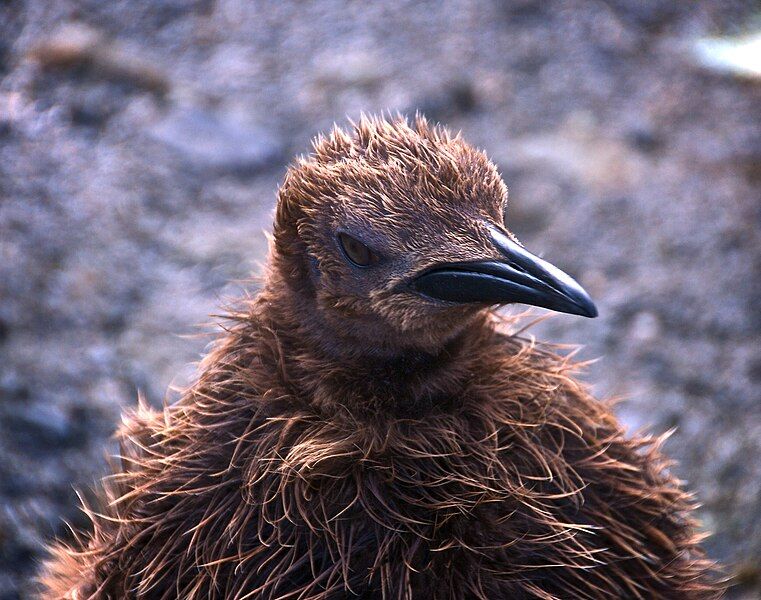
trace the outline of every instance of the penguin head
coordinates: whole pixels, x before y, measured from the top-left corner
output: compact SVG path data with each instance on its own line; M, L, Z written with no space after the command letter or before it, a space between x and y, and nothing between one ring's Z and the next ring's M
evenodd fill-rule
M349 132L336 127L329 135L315 139L313 153L292 165L279 192L274 231L273 261L292 293L311 303L325 325L366 340L368 344L417 344L429 348L441 344L490 306L513 303L532 305L593 318L598 311L581 286L561 270L524 249L507 228L504 220L508 191L494 164L481 152L441 127L430 125L420 116L411 125L402 117L391 119L363 117Z

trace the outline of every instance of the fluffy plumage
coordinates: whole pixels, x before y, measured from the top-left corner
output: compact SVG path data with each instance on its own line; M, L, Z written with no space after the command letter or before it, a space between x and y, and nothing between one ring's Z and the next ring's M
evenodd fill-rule
M493 252L481 223L502 225L507 189L486 155L424 121L364 119L349 132L338 129L315 142L314 153L292 166L279 194L269 265L262 291L230 316L225 332L202 365L198 380L177 403L159 412L142 405L127 416L118 436L122 445L121 463L103 484L98 507L87 509L94 527L72 546L56 545L42 577L43 598L268 598L485 598L649 598L700 599L720 596L695 532L691 500L671 474L655 439L625 436L608 406L595 400L575 378L573 361L506 331L511 326L483 305L436 303L403 287L409 276L442 261L467 261ZM359 236L385 260L363 271L345 261L335 242L336 230Z

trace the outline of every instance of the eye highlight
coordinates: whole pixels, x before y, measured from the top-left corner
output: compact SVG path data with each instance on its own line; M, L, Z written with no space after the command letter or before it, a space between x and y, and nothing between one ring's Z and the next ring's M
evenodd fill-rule
M342 250L345 255L350 262L357 266L366 267L378 262L378 257L364 244L346 233L338 233L338 240Z

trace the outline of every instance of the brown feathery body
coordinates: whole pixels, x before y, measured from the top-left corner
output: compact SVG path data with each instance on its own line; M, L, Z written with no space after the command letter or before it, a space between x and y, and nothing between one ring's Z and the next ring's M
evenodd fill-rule
M437 260L467 259L481 242L450 225L468 215L500 221L507 191L489 159L454 136L419 119L412 127L403 120L363 119L350 134L337 129L291 169L280 192L269 266L262 291L231 316L226 331L201 366L199 379L177 403L158 412L143 405L128 415L118 435L123 449L119 467L103 484L99 506L87 509L93 527L72 545L57 544L41 578L44 599L287 598L306 600L345 598L603 599L608 598L709 599L721 595L700 548L691 498L671 474L654 438L626 437L608 406L594 399L575 378L571 359L505 331L496 314L484 307L437 306L398 292L399 277L390 271L374 277L384 284L348 283L351 270L339 262L325 237L332 224L359 218L351 213L354 202L372 204L373 227L386 233L385 241L424 268L428 241L436 235L450 236L451 246L437 242Z

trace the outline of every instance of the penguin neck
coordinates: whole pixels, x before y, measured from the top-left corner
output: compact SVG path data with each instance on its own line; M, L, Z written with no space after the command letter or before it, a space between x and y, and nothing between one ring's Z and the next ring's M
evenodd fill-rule
M370 333L363 337L355 327L343 327L327 320L317 307L312 297L302 289L295 289L276 273L271 273L262 296L261 304L268 334L277 338L277 362L285 386L298 382L298 388L290 391L310 403L328 410L349 409L354 417L358 412L377 413L408 417L434 410L447 409L472 378L473 356L482 355L483 346L493 334L488 315L484 314L456 332L437 347L420 348L413 345L383 343Z

